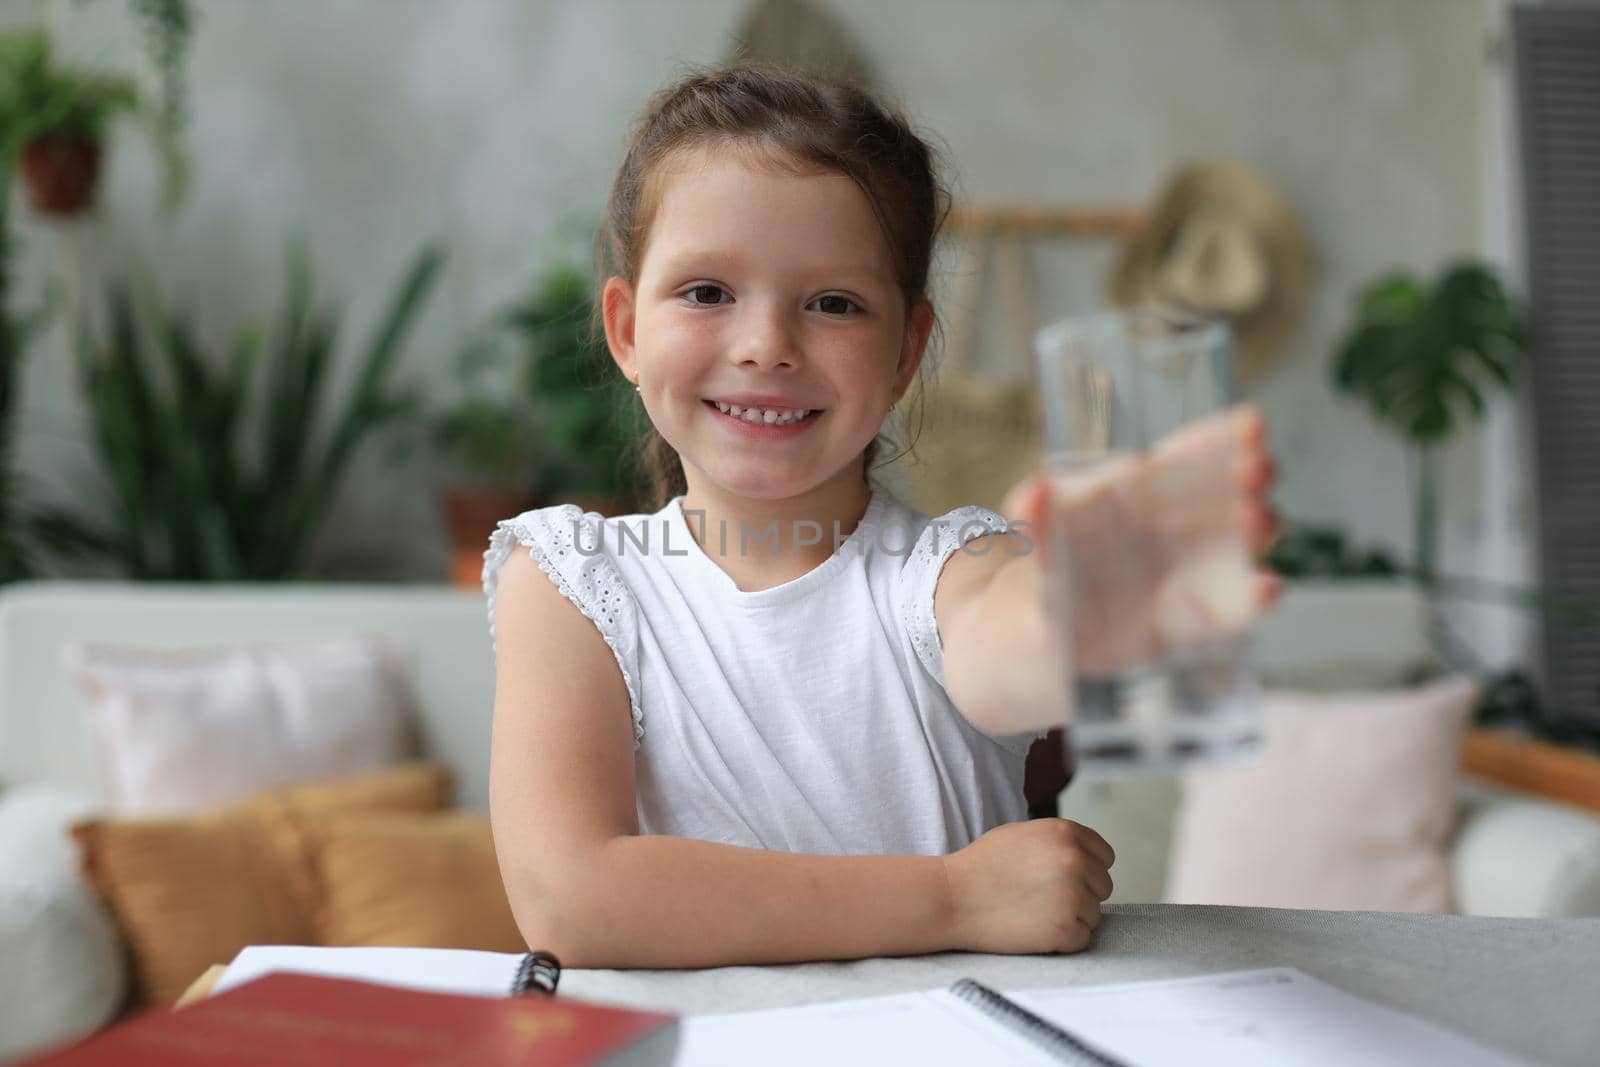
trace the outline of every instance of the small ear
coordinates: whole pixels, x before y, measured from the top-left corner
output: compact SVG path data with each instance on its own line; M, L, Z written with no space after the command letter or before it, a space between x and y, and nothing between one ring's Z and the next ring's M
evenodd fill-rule
M911 386L924 355L934 322L934 310L930 301L924 299L913 305L908 313L900 357L897 366L893 392L893 401L897 404Z
M634 339L635 309L633 289L626 279L619 276L610 276L604 285L601 296L604 327L608 348L613 359L629 381L637 382Z

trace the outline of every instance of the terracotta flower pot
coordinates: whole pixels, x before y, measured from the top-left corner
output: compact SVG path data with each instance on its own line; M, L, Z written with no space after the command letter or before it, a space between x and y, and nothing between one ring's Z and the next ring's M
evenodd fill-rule
M497 488L454 487L443 490L441 501L451 545L450 579L453 584L476 588L480 582L483 558L491 534L500 520L511 518L534 506L532 498L526 492Z
M99 181L102 158L102 144L94 139L72 136L44 136L29 142L22 150L21 165L32 208L42 214L67 217L82 214L92 206Z
M500 520L511 518L531 508L565 503L575 504L584 512L596 511L607 517L629 513L626 502L611 497L578 495L562 499L541 500L519 491L502 489L453 487L443 490L441 501L451 541L450 582L455 585L476 588L480 585L484 553L488 547L488 540Z

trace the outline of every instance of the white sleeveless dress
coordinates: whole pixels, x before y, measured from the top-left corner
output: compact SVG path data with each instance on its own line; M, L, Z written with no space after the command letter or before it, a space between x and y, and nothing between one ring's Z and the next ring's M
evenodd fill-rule
M991 737L964 719L947 695L932 602L939 572L952 553L974 537L1007 530L1006 519L986 508L962 507L932 522L880 489L874 492L862 521L825 562L797 579L769 589L744 592L696 543L678 497L656 513L607 518L567 505L532 510L500 524L485 555L484 581L492 631L496 582L507 557L521 546L597 628L614 654L627 689L635 737L638 816L641 830L759 848L819 854L945 854L961 848L994 826L1027 817L1021 784L1027 748L1040 733ZM712 529L708 536L736 547L739 531Z

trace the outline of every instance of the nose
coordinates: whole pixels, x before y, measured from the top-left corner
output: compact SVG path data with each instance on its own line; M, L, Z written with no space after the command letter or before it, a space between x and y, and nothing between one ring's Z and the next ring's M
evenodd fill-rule
M801 359L801 351L796 335L796 324L785 308L775 301L747 301L733 349L736 362L750 369L787 369L797 366Z

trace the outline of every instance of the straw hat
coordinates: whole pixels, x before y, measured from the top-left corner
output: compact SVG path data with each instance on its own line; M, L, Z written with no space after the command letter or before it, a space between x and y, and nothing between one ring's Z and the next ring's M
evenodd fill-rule
M1126 243L1110 277L1110 296L1115 305L1164 306L1227 320L1234 331L1237 375L1245 383L1258 378L1298 324L1304 306L1309 272L1309 256L1303 231L1281 194L1259 174L1236 164L1204 163L1185 166L1172 176L1143 223Z

